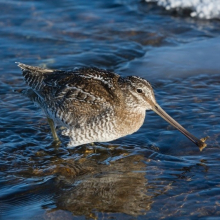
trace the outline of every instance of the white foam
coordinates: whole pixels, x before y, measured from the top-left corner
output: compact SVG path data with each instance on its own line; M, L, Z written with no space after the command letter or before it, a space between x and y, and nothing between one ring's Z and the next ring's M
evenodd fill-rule
M144 0L147 2L155 2L160 6L165 7L166 10L170 10L174 9L178 10L179 9L184 9L189 8L192 10L191 15L192 17L196 17L204 19L207 19L220 18L220 0Z

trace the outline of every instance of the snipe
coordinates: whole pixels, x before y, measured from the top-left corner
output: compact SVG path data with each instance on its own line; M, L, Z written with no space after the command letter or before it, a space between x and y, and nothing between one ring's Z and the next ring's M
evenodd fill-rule
M96 68L83 68L72 71L63 71L39 68L19 63L17 64L22 70L26 82L32 89L35 95L34 99L41 107L45 112L52 131L54 139L58 139L54 125L58 125L66 127L62 134L71 137L68 146L76 146L93 142L104 142L111 141L116 139L136 132L143 124L146 110L152 110L180 131L193 142L202 150L206 144L191 134L165 112L156 102L153 90L149 82L142 78L136 76L132 76L123 78L117 74Z

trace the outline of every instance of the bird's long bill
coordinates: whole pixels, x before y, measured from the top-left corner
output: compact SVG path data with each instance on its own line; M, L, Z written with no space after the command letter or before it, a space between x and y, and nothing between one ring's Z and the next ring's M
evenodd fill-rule
M184 128L176 121L165 112L158 104L154 104L152 110L155 112L169 123L177 129L188 138L198 146L200 150L201 150L206 147L206 144L194 136L190 133Z

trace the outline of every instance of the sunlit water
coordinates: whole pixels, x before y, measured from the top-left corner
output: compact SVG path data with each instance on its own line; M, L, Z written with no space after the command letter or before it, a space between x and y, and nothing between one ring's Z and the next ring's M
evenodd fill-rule
M0 103L0 219L83 219L87 218L110 219L182 219L216 217L220 216L220 143L220 101L220 24L218 20L209 21L193 19L187 16L174 16L153 4L133 0L127 1L120 0L108 1L1 1L0 28ZM144 125L138 132L110 143L100 143L95 146L87 145L68 150L66 146L68 139L58 131L62 142L60 146L54 144L45 116L29 99L19 92L26 87L16 61L32 65L39 65L51 68L69 69L82 66L94 66L114 71L124 76L137 75L150 80L154 87L157 101L164 109L193 134L199 137L210 136L207 148L202 152L190 141L153 112L148 112Z

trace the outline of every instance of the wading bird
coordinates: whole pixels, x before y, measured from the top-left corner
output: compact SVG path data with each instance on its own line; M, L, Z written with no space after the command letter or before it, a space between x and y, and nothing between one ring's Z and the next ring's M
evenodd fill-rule
M34 99L44 111L47 116L54 140L59 140L54 126L57 125L65 127L62 134L70 137L69 147L95 142L108 142L133 133L137 131L142 125L145 118L146 110L152 110L177 129L198 146L201 151L206 146L205 139L198 139L190 133L171 117L157 104L152 87L148 81L142 78L136 76L122 77L112 72L96 68L83 68L71 71L63 71L39 68L19 63L17 64L22 70L26 83L33 89Z

